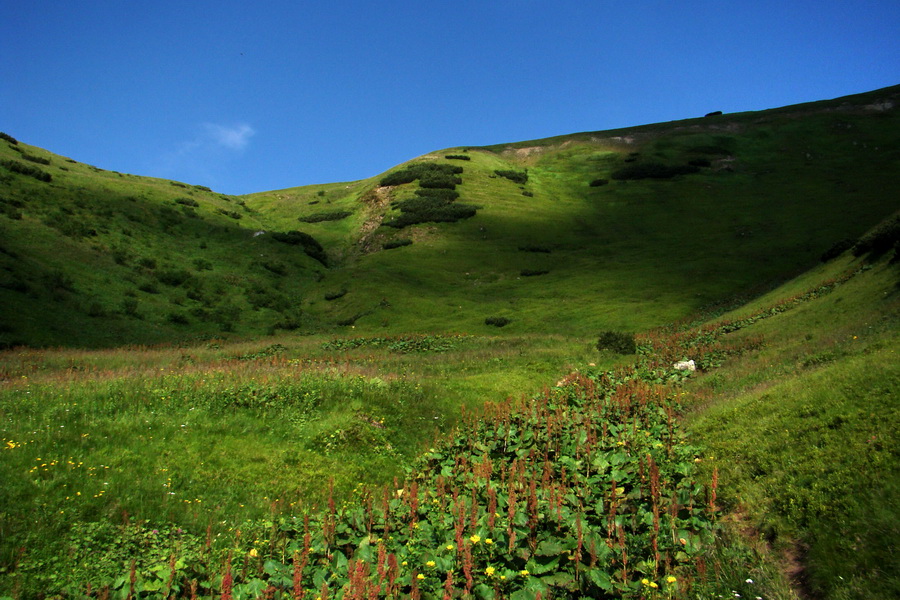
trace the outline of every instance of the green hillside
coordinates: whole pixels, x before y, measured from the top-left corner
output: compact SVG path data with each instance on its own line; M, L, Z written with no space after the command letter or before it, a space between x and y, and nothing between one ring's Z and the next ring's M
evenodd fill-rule
M452 222L426 222L397 228L398 205L421 199L421 181L380 187L385 175L347 184L328 184L231 197L186 184L108 172L21 143L0 142L0 197L3 201L0 298L6 307L0 333L3 344L102 346L213 336L269 334L280 328L303 332L332 331L342 325L388 332L427 331L486 331L485 318L506 317L511 332L589 336L601 328L636 330L670 321L740 294L751 293L811 266L834 242L855 237L895 210L898 170L897 111L883 108L897 103L898 87L857 96L755 113L736 114L482 148L451 149L422 156L392 171L420 163L460 167L455 199L440 210L471 207L475 215ZM309 247L277 241L275 233L300 231L315 238ZM523 184L497 175L496 171L527 174ZM22 174L18 165L47 176ZM325 248L318 263L316 241Z
M782 108L491 146L444 149L416 158L370 179L232 196L189 184L109 172L0 135L0 543L0 598L511 598L887 598L900 596L897 514L900 509L900 431L898 194L900 187L900 86L849 97ZM675 368L681 360L695 360L696 373Z

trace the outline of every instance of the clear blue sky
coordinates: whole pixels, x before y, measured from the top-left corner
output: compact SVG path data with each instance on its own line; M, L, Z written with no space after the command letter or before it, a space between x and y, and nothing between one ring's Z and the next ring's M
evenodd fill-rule
M741 1L437 0L365 2L360 0L182 1L132 2L88 0L2 1L0 14L0 129L23 141L110 170L175 179L235 194L370 177L420 154L447 147L491 144L700 116L714 110L737 112L830 98L900 84L900 0Z

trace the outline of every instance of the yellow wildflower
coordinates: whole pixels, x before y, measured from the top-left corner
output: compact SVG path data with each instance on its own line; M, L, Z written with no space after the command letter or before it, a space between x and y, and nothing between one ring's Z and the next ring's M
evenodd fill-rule
M490 545L493 544L493 540L490 538L488 538L484 540L485 544L486 544Z
M675 576L671 576L671 575L667 577L666 581L670 584L674 583L678 580L677 579Z
M429 567L434 567L436 566L436 562L431 560L426 562L426 566Z
M641 580L641 583L646 586L647 584L648 586L650 582L649 581L647 578L645 578Z
M491 566L490 566L485 569L485 574L489 576L493 576L495 572L495 568Z
M420 574L417 575L417 579L421 580L425 579L425 575L420 573Z
M658 588L658 584L657 584L654 582L650 582L648 587L655 588L653 589Z
M472 543L475 544L479 543L481 540L480 536L476 534L474 534L469 538Z
M255 549L257 548L251 548L251 550L249 552L249 556L254 558L258 556L258 551Z
M527 576L530 574L528 570L527 569L523 569L518 573L522 576Z
M448 550L454 550L455 548L456 547L452 544L447 544L445 548Z

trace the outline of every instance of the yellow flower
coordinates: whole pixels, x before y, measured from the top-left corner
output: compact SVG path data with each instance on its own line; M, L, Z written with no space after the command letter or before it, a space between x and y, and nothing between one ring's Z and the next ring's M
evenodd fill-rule
M480 536L476 534L474 534L469 538L473 544L478 544L481 540Z
M650 583L648 579L645 578L641 580L641 583L646 586L647 585Z
M485 569L485 574L489 576L493 576L495 572L495 568L491 566L490 566Z
M650 582L648 587L655 588L653 589L658 588L658 584L657 584L654 582Z
M493 540L490 538L488 538L484 540L485 544L489 544L487 545L493 544Z
M667 577L666 581L670 584L674 583L678 580L677 579L675 576L671 576L671 575Z
M454 550L455 548L456 547L452 544L447 544L445 548L448 550Z
M429 567L434 567L436 566L436 562L431 560L426 562L426 566Z
M527 576L530 574L528 570L527 569L523 569L518 573L522 576Z
M401 565L403 566L407 566L408 564L408 562L406 561L402 561Z
M417 579L421 580L425 579L425 575L420 573L420 574L417 575Z
M254 558L258 556L258 550L257 552L256 548L252 548L249 552L249 556Z

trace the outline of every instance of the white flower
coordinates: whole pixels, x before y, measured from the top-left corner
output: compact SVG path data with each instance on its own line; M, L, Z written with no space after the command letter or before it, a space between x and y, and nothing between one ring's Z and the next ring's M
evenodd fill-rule
M750 578L749 578L745 580L745 583L752 584L755 582Z

